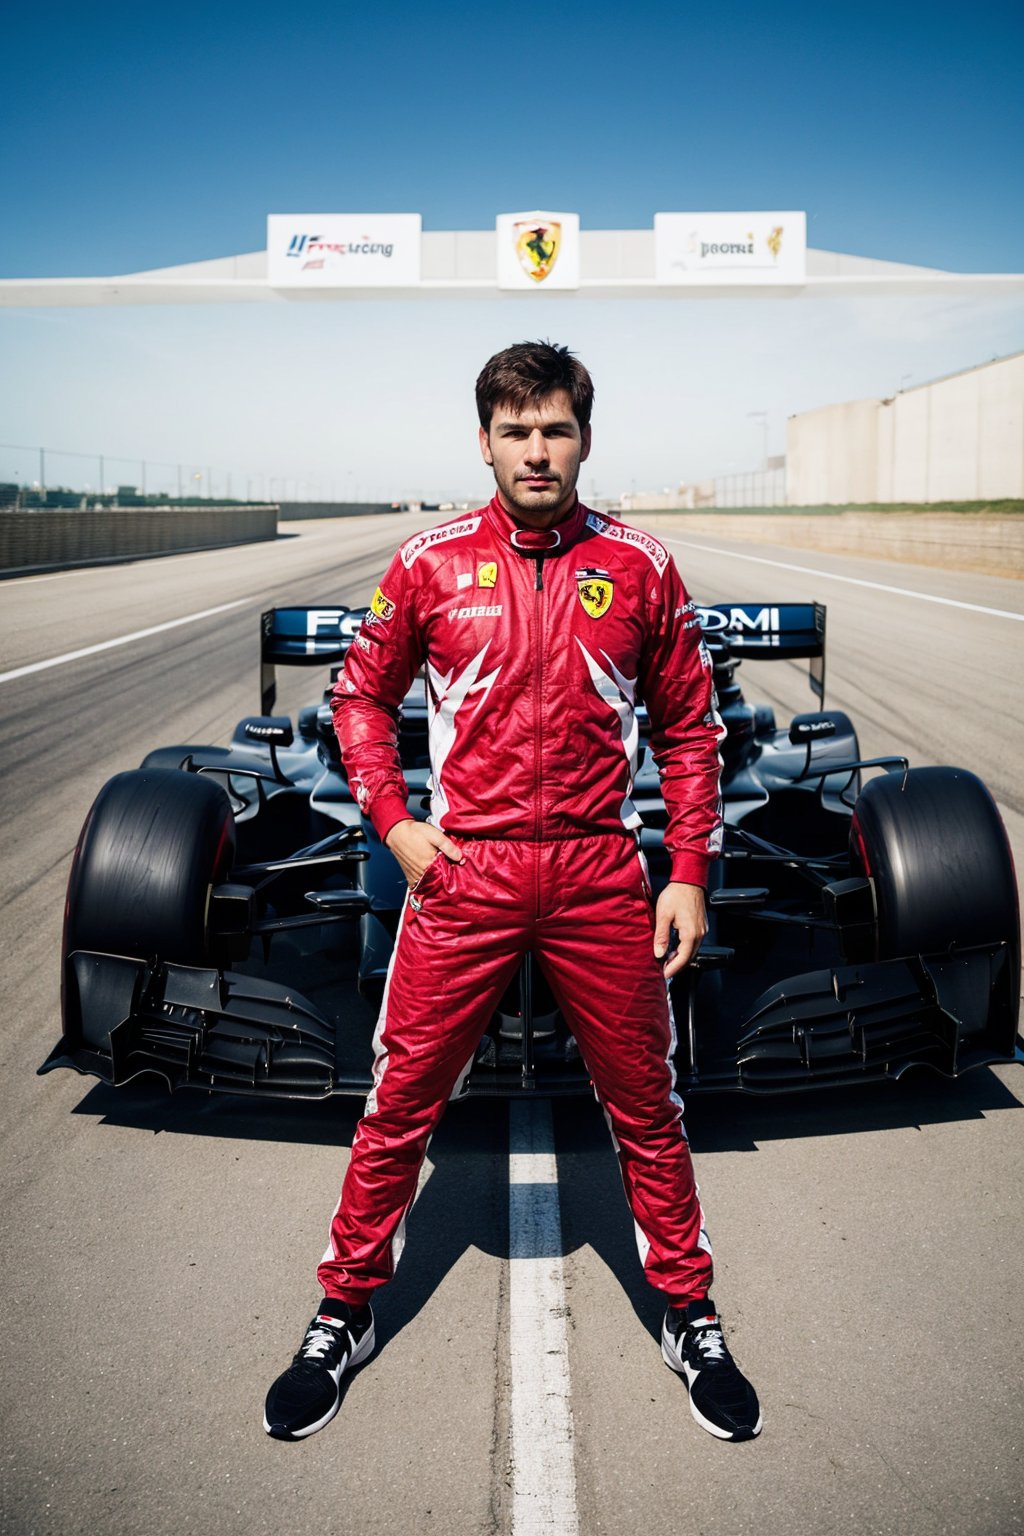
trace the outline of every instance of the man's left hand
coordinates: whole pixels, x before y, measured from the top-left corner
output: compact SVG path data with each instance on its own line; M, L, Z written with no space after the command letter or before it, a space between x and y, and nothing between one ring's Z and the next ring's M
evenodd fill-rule
M707 930L703 887L671 881L662 891L657 901L654 952L656 959L665 961L664 974L669 979L691 962ZM668 953L672 927L677 931L678 945L672 953Z

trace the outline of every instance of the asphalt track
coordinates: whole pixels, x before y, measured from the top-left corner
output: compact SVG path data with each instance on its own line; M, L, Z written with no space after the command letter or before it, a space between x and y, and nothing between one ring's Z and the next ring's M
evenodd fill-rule
M214 1100L138 1084L116 1093L70 1073L33 1075L58 1034L59 924L69 857L87 806L104 780L160 742L227 739L235 720L257 706L256 614L274 601L367 600L392 545L422 523L411 517L291 525L278 543L0 583L0 674L35 668L0 682L3 867L2 1355L0 1521L4 1533L289 1536L407 1531L463 1536L512 1531L517 1472L509 1452L513 1384L528 1395L534 1367L513 1276L518 1259L506 1108L478 1102L453 1109L435 1140L398 1277L378 1304L380 1351L352 1380L337 1421L299 1447L270 1442L259 1427L265 1386L288 1361L317 1296L313 1276L359 1109L353 1100L301 1107ZM660 1304L639 1277L632 1232L602 1118L592 1102L558 1104L554 1116L570 1452L571 1516L582 1535L820 1536L832 1532L906 1536L1005 1536L1024 1527L1022 1476L1024 1337L1019 1322L1024 1070L1011 1067L767 1102L730 1095L692 1100L686 1116L719 1265L716 1292L737 1354L762 1392L766 1429L757 1443L718 1444L691 1421L680 1384L659 1359ZM1021 698L1024 590L1007 580L764 547L714 547L658 521L698 599L820 599L829 604L829 702L854 716L864 752L905 751L914 763L957 763L981 772L998 798L1024 871ZM812 707L802 663L745 668L746 692L785 711ZM283 708L309 701L311 673L284 677Z

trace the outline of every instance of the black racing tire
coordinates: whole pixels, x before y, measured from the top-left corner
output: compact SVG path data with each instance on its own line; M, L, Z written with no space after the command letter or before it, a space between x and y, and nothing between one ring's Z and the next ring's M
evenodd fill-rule
M104 786L89 813L77 847L69 881L64 951L86 950L199 966L209 961L208 911L211 888L228 877L235 853L235 827L227 795L213 779L170 769L149 768L119 773Z
M950 948L1006 942L1015 949L1019 941L1018 895L1012 857L1005 829L991 794L979 778L964 769L935 767L883 774L868 781L856 802L851 825L851 856L854 867L874 880L878 959L943 952Z

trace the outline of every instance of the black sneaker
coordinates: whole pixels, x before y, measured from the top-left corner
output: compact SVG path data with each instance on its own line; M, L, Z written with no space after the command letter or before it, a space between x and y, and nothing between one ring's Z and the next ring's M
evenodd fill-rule
M714 1436L729 1441L747 1440L759 1435L762 1425L762 1416L755 1391L734 1362L725 1343L720 1320L711 1302L670 1309L666 1312L662 1334L662 1355L667 1365L685 1378L688 1390L691 1413L697 1422Z
M322 1311L313 1318L290 1367L275 1381L267 1395L263 1425L267 1433L278 1439L292 1441L309 1436L326 1425L338 1411L341 1397L341 1379L344 1373L367 1359L373 1351L375 1341L373 1316L369 1306L357 1309L335 1302L330 1304L332 1312Z

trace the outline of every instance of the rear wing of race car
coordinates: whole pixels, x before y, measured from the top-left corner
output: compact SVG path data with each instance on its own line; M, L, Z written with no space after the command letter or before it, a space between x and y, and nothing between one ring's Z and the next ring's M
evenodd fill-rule
M351 609L344 605L324 603L300 608L274 608L262 613L260 623L260 670L261 714L272 715L276 697L276 668L277 664L300 666L341 664L368 610L364 608Z
M825 606L817 603L768 605L748 604L716 604L696 607L705 637L753 659L810 658L810 687L822 703L824 699L825 637ZM276 665L308 666L341 663L368 610L326 603L304 607L269 609L261 615L260 673L261 713L271 715L276 699Z
M697 612L706 640L724 643L730 651L752 659L810 658L809 685L820 701L824 703L826 606L815 602L766 605L754 604L721 604L697 606Z

